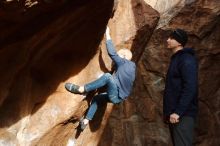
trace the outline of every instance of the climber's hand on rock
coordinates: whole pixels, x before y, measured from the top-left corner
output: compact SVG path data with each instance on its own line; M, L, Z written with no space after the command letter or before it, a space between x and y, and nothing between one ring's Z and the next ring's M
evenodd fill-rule
M110 34L110 30L108 26L107 26L105 34L106 34L106 40L110 40L111 38Z

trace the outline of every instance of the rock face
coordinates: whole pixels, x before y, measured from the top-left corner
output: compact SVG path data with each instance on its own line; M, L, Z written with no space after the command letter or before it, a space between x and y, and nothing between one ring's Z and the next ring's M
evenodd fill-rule
M30 7L26 5L26 1L21 1L1 2L0 19L1 23L0 64L1 68L0 97L0 145L33 145L38 144L48 145L52 144L45 135L54 131L53 128L65 125L69 119L78 119L85 111L88 105L87 101L82 101L83 97L71 94L66 91L64 87L64 82L74 82L78 84L83 84L96 78L103 73L101 61L99 61L99 45L103 37L107 23L111 15L114 4L112 0L99 0L95 1L83 0L75 1L53 1L49 4L42 1ZM71 127L68 137L65 135L55 142L62 146L68 142L62 139L69 138L73 133L73 127ZM97 143L99 136L95 136L94 143ZM61 133L63 128L55 133ZM44 136L47 141L42 142ZM51 141L57 137L50 137ZM79 123L72 123L74 126Z
M219 77L220 51L219 47L220 37L220 16L220 3L216 0L208 1L202 0L101 0L21 0L5 0L0 2L0 102L0 145L9 146L15 145L22 146L36 145L43 146L47 145L90 146L123 146L164 146L170 144L168 128L162 121L162 99L165 77L171 53L166 48L166 39L172 29L178 27L185 29L189 32L189 40L188 47L194 47L197 53L200 66L199 70L200 92L199 97L200 111L197 124L195 144L199 146L218 146L220 134L220 81ZM125 47L133 51L134 59L138 66L137 75L133 92L129 99L118 105L107 104L100 108L94 118L84 132L80 133L77 129L79 119L85 112L94 93L89 94L87 100L83 100L84 97L67 92L64 87L65 82L72 82L82 85L97 78L105 72L110 71L111 67L111 61L107 54L103 37L107 23L111 29L111 35L117 49Z
M219 131L220 127L219 118L219 105L220 97L219 92L220 72L219 73L220 58L219 50L220 34L219 26L220 20L220 3L217 1L207 1L203 0L191 1L164 1L166 0L149 1L145 0L147 3L160 12L160 19L156 28L147 44L145 49L138 63L138 71L135 85L133 93L129 99L119 106L115 106L111 115L110 116L108 124L104 132L102 140L99 145L101 146L118 145L122 145L131 146L135 145L142 146L160 146L171 145L169 137L169 132L166 125L162 121L162 102L165 76L168 66L171 54L170 50L166 50L166 40L171 30L177 27L185 29L189 32L189 42L186 47L194 47L198 57L199 63L199 116L197 121L195 145L200 146L218 146L220 142L218 138L220 135ZM165 5L169 3L171 5ZM111 133L111 138L109 133Z
M118 4L117 1L110 0L98 1L83 0L75 1L12 1L1 1L1 22L5 22L0 25L1 33L0 38L1 44L1 56L0 63L1 67L0 118L0 145L66 145L74 142L78 145L97 145L100 139L107 120L112 108L111 104L101 110L97 115L95 119L81 135L75 128L77 127L79 118L83 115L86 110L91 99L91 95L88 95L88 100L82 101L83 97L69 93L64 89L64 83L69 82L73 82L77 84L84 84L97 78L104 72L110 71L111 63L106 51L105 44L102 40L108 20L112 17L117 5L124 9L118 9L113 20L109 24L112 29L112 36L117 48L126 47L136 51L136 60L141 54L145 46L141 41L146 43L150 35L156 26L159 16L155 10L151 9L144 3L137 3L135 7L130 4L125 2ZM129 16L131 25L122 31L117 31L116 26L125 24ZM152 15L153 19L147 18L149 11ZM115 16L120 18L121 22L116 22ZM138 16L137 12L146 14ZM131 32L125 36L125 32ZM144 32L149 32L147 36ZM134 44L139 46L137 49Z

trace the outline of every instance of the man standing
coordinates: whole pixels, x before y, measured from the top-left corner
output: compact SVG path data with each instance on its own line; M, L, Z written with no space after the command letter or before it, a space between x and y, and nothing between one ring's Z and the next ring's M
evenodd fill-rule
M169 67L166 78L163 107L165 120L169 123L169 126L173 144L175 146L192 146L194 134L195 121L198 111L198 98L197 100L198 92L198 64L193 49L189 48L183 48L187 42L188 38L187 34L184 30L180 29L175 29L177 30L173 31L167 41L167 48L172 50L173 54L171 58L170 66Z

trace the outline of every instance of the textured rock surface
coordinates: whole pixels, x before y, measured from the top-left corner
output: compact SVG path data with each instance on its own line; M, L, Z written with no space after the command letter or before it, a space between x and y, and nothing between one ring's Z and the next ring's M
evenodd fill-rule
M172 28L180 27L187 30L190 35L190 40L187 46L190 47L194 47L197 53L200 66L199 71L199 88L199 102L200 110L196 130L196 146L218 146L220 142L218 138L220 135L219 131L220 127L219 117L220 97L219 93L220 87L220 74L219 70L220 60L220 50L219 46L220 38L220 32L219 28L220 18L220 4L217 0L211 1L202 0L194 1L181 1L181 3L174 3L165 0L150 1L144 0L147 2L153 7L159 11L161 15L158 25L147 45L138 63L138 72L133 94L128 101L127 101L122 105L115 107L109 119L108 125L105 130L103 141L100 142L100 146L119 145L126 145L131 146L135 145L142 146L161 146L170 145L169 133L166 125L162 124L162 101L164 86L165 75L167 70L171 53L166 48L166 40ZM108 133L113 133L114 137L110 137ZM167 4L170 2L170 6L166 7L165 3ZM159 7L163 5L164 7Z
M167 126L162 123L162 96L164 88L164 80L171 53L166 48L166 39L172 28L179 27L186 29L190 35L190 40L187 45L196 49L200 65L200 110L197 129L196 144L200 146L218 146L220 134L220 74L219 70L220 60L220 17L220 5L219 0L119 0L60 0L2 0L0 4L0 123L0 145L17 145L21 146L28 145L43 145L94 146L98 145L103 146L162 146L169 145L170 141ZM103 39L104 31L110 17L113 17L109 22L112 37L117 49L125 47L131 49L134 53L134 59L137 63L138 67L137 77L132 95L128 100L121 104L113 106L109 104L99 109L94 119L83 133L78 133L76 128L78 124L77 120L81 117L86 110L93 93L88 96L88 100L82 101L83 97L65 92L64 83L71 82L83 84L99 77L102 73L110 70L111 63L106 51ZM111 11L115 12L113 16Z
M54 1L50 3L45 3L41 1L37 4L30 7L26 7L26 1L19 1L5 2L1 3L1 14L0 21L3 22L0 27L1 31L0 40L0 55L1 77L0 88L1 86L0 99L0 126L1 130L0 145L8 144L9 145L18 144L23 146L37 143L47 133L54 132L53 127L61 125L70 118L75 119L79 118L85 111L88 105L87 101L81 101L82 97L68 93L64 88L64 82L74 82L80 84L93 80L103 73L98 55L98 48L104 34L105 28L112 11L113 5L113 0L97 0L93 1L85 0L80 0L76 1ZM55 142L60 145L68 142L62 139L69 138L65 135ZM51 145L48 140L39 143L45 145ZM94 135L94 142L97 143L99 136ZM73 134L74 129L70 129L69 135ZM57 137L49 137L52 140ZM61 133L62 129L55 134Z
M77 120L81 117L88 107L90 96L88 101L82 101L83 97L66 92L64 85L65 82L73 82L79 84L83 84L95 79L104 72L110 70L111 66L110 60L107 55L104 42L101 42L108 20L112 15L112 10L119 6L112 21L109 23L112 33L113 40L116 44L117 48L126 47L133 50L137 50L135 56L136 60L140 56L145 45L158 20L158 13L143 3L136 3L132 5L126 2L118 3L111 0L99 1L100 0L93 1L85 0L72 2L68 1L5 1L1 3L1 22L5 22L0 25L2 32L0 36L1 40L1 61L0 59L1 70L0 115L1 113L0 128L0 145L63 145L70 144L74 141L78 145L97 145L107 121L108 116L112 108L111 104L100 109L95 119L82 134L77 132L76 128L78 124ZM131 22L126 29L117 30L116 26L125 26L128 16ZM153 14L150 19L147 17L149 12ZM139 14L144 12L144 16ZM118 19L122 21L115 21ZM150 33L145 34L146 31Z

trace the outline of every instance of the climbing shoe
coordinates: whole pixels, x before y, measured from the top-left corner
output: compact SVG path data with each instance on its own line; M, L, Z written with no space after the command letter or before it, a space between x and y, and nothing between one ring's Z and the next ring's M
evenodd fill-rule
M88 124L89 123L85 124L84 121L84 119L81 119L79 124L81 132L82 131L86 128L86 127Z
M66 83L65 86L66 90L72 93L79 94L84 94L80 92L79 93L79 88L80 86L70 83Z

